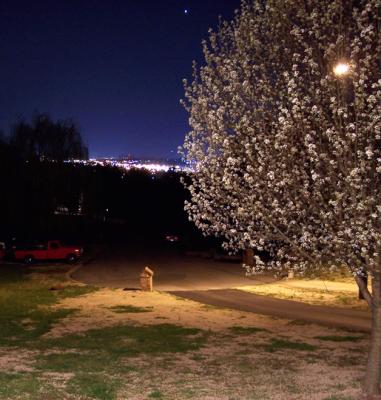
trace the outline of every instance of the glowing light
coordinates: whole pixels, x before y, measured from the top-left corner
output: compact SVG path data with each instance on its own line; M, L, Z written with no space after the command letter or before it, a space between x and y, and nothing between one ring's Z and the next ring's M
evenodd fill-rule
M189 14L189 10L188 9L184 9L184 14L187 15Z
M66 160L65 163L70 163L87 165L94 166L111 166L119 168L127 171L131 169L140 169L148 171L154 174L156 173L172 171L176 172L185 171L190 172L193 170L189 166L181 165L174 163L165 163L157 162L157 163L146 160L147 161L139 160L120 160L112 158L104 158L102 159L76 160ZM122 180L124 177L122 175Z
M350 71L350 67L348 63L344 63L342 62L337 64L336 64L333 70L334 74L339 77L341 77L347 75Z

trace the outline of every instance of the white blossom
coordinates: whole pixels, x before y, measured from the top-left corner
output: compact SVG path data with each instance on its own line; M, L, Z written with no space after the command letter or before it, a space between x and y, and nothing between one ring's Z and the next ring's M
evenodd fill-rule
M271 261L247 267L250 273L263 270L280 271L289 265L300 274L316 266L347 266L355 276L364 274L364 269L374 276L381 273L380 253L381 235L381 44L380 36L381 8L379 0L308 0L301 2L290 0L273 0L263 1L245 0L232 23L222 23L217 32L211 31L209 41L204 42L205 65L195 69L193 82L185 85L186 97L184 105L189 113L191 130L186 137L182 150L184 158L196 167L188 185L190 200L186 207L192 221L207 235L219 235L225 238L225 245L229 250L260 248L272 255ZM337 77L333 72L336 64L345 59L350 67L347 77Z

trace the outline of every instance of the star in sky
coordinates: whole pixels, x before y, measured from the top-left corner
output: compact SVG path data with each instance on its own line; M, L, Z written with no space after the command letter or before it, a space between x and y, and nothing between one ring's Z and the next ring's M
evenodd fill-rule
M91 157L112 156L129 153L139 157L174 157L170 151L175 149L182 143L189 128L187 112L177 101L184 97L183 78L192 79L192 59L201 65L203 61L201 41L208 38L208 28L218 28L218 15L227 20L234 18L234 9L238 8L242 0L172 0L150 1L93 1L90 8L88 2L63 1L58 8L55 2L47 0L32 2L28 0L0 1L1 51L0 96L0 130L7 134L20 115L30 121L34 110L49 113L53 119L73 118L81 127L81 133L89 144ZM28 65L24 68L25 55L28 55ZM45 63L47 57L53 62Z

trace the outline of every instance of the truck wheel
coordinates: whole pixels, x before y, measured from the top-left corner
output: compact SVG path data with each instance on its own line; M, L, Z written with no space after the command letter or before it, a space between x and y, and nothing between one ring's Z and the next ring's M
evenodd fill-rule
M75 254L70 254L66 257L66 261L70 264L72 264L76 263L78 258L77 257Z
M24 263L30 265L31 263L32 265L34 261L34 257L30 255L28 255L24 257Z

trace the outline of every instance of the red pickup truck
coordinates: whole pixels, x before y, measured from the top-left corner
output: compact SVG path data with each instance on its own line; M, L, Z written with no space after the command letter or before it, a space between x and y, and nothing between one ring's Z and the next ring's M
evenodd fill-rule
M51 240L40 244L21 246L20 247L16 246L13 250L14 259L18 261L24 261L24 263L30 264L35 261L48 260L65 260L70 263L75 263L83 253L83 249L81 247L71 246L67 246L63 245L60 241L55 240Z

